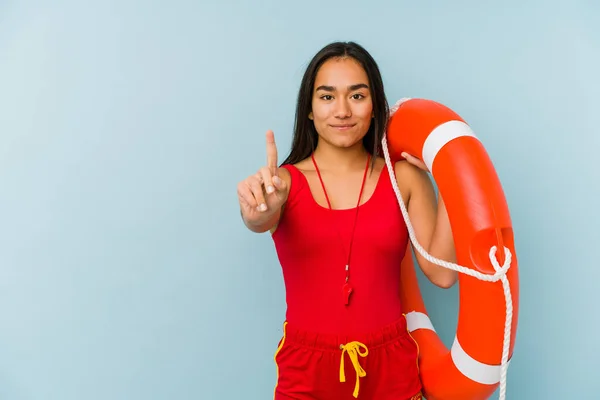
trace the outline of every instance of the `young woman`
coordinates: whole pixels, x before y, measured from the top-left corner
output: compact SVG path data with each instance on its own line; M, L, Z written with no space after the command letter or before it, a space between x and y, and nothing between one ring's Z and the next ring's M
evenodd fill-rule
M387 127L388 107L378 66L367 51L355 43L331 43L317 53L309 65L302 80L297 103L295 128L291 153L279 168L273 132L267 132L267 165L238 184L238 194L243 221L254 232L271 232L283 272L286 290L287 311L283 337L276 352L277 377L275 400L341 399L414 400L421 398L421 386L417 362L418 348L408 332L400 301L400 264L408 248L408 232L395 196L385 162L380 156L380 143ZM425 164L412 155L403 154L405 160L397 162L394 167L397 182L419 241L430 254L441 259L455 261L453 240L446 210L441 198L437 201ZM442 288L450 287L458 280L455 272L430 263L417 253L419 266L430 281Z

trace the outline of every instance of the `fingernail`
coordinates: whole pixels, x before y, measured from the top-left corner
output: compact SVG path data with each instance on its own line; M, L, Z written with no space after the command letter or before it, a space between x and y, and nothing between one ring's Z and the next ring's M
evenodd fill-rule
M273 178L273 182L277 185L280 185L281 184L281 180L278 176L274 176Z
M263 212L267 210L267 208L266 204L263 203L259 205L259 208L258 206L259 211Z
M274 187L270 185L267 188L267 193L269 193L269 194L273 192L274 191Z

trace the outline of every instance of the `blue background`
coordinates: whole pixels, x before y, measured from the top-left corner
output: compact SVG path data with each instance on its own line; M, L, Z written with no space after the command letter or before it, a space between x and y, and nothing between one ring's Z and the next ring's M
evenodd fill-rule
M204 4L192 1L68 1L36 2L0 0L0 400L271 399L275 376L273 354L280 337L285 305L281 271L269 236L250 233L240 222L235 184L265 163L264 131L274 129L282 160L289 150L296 93L305 66L317 50L332 40L355 40L367 47L381 66L390 103L402 97L426 97L445 103L463 116L481 138L495 164L511 208L520 260L521 302L516 352L508 376L508 399L563 399L577 393L582 400L600 397L597 362L600 357L598 297L599 148L600 5L593 1L508 1L499 6L473 1L306 1L291 3L272 0ZM456 326L457 287L446 291L421 283L432 319L444 341L450 346Z

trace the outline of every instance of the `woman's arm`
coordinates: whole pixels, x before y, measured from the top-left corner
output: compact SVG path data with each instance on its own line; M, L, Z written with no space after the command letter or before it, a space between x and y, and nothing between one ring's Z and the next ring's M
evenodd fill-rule
M410 220L413 226L417 240L426 251L435 258L455 263L456 257L452 232L446 208L441 195L436 202L435 192L424 163L412 156L405 155L407 162L398 162L395 167L399 186L401 178L404 182L402 186L408 188L407 208ZM435 285L442 288L450 288L457 282L457 272L434 264L423 258L419 252L415 251L416 258L420 267L427 278Z

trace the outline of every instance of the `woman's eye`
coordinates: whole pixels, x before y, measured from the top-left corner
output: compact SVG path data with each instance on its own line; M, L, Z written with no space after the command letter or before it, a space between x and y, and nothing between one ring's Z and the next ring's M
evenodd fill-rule
M325 95L321 97L321 99L326 100L331 100L332 98L332 96L330 95Z
M352 97L356 100L362 99L364 96L361 94L354 94Z

